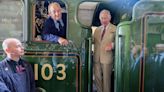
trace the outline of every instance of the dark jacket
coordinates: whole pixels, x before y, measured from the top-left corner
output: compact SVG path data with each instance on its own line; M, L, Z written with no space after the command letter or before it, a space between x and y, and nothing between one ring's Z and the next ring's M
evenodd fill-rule
M62 20L64 24L64 25L62 28L60 25L59 29L60 27L60 30L57 29L55 25L54 21L50 16L44 23L44 24L42 32L42 39L45 40L52 41L53 42L57 42L57 39L54 39L56 41L54 41L49 38L53 38L52 39L54 38L52 37L51 36L47 38L48 37L43 37L46 35L52 35L58 37L56 38L61 37L66 38L66 17L63 13L62 18Z
M4 60L0 62L0 92L21 92L22 90L26 90L26 92L35 92L35 87L34 76L33 71L31 65L27 62L21 59L19 60L19 64L20 64L24 67L24 71L19 73L16 72L15 63L17 61L13 61L8 58L5 58Z

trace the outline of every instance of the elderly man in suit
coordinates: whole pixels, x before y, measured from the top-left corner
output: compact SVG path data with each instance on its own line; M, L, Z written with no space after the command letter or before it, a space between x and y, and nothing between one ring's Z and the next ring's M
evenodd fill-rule
M114 40L115 36L116 26L111 23L110 24L111 19L111 15L109 11L104 9L104 10L101 11L99 17L101 24L102 25L95 30L93 38L94 42L94 70L95 82L97 89L98 92L110 92L111 90L111 77L113 62L113 54L112 50L114 47Z
M45 22L43 28L42 35L42 39L45 40L55 43L59 43L61 45L66 45L68 44L68 40L66 38L66 16L63 15L62 17L62 10L59 4L55 2L54 2L50 4L49 3L48 10L49 16L47 20Z

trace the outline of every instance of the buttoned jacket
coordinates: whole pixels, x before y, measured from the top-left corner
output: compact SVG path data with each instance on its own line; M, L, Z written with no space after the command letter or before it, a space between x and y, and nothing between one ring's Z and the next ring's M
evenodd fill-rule
M116 26L110 23L106 26L106 28L105 33L102 39L101 38L102 30L104 30L104 28L105 27L101 26L97 28L96 29L93 36L94 48L94 59L95 63L98 62L102 63L103 64L109 64L113 63L113 55L112 51L106 51L105 48L107 46L111 43L114 43L115 41L114 42L115 38Z

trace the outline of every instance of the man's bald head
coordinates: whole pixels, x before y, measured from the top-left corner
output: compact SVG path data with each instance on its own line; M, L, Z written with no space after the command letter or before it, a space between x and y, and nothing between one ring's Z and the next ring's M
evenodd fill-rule
M17 42L21 42L17 39L15 38L8 38L4 40L2 44L3 49L5 52L6 48L10 48L11 47L13 43Z
M24 55L24 46L23 48L22 44L18 39L14 38L8 38L4 40L2 44L3 49L7 55L7 56L11 58L14 57L18 58L23 55Z

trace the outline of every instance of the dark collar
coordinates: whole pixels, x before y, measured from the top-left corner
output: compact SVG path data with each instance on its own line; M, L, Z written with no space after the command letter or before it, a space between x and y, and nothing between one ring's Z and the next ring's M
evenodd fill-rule
M15 65L19 65L23 63L20 61L22 61L20 57L19 61L15 61L7 57L6 60L7 62Z
M16 66L18 65L22 65L24 68L24 65L21 58L20 58L18 62L11 59L7 57L6 60L10 67L11 67L12 71L16 72Z

